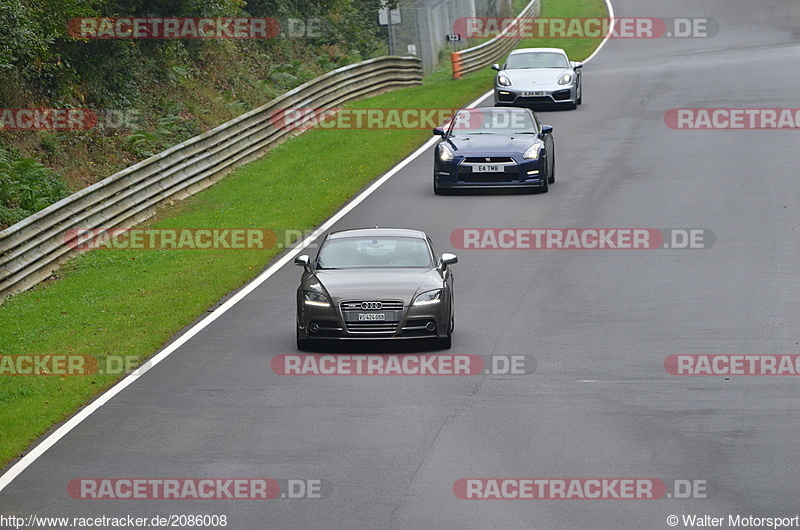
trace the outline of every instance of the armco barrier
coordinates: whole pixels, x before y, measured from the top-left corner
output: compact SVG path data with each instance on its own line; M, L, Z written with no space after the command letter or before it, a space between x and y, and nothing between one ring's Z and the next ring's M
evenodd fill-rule
M255 159L290 136L301 134L299 129L275 127L270 117L277 111L292 107L315 108L334 108L352 100L379 94L393 89L422 84L422 64L419 58L389 56L372 59L337 69L294 89L264 105L215 128L121 171L64 199L0 232L0 302L10 294L24 290L47 278L62 263L76 252L65 244L65 235L69 229L107 227L128 228L152 215L157 206L167 201L181 199L196 193L217 181L233 168Z
M513 49L520 39L520 36L510 36L519 29L516 24L509 24L498 36L477 46L451 54L453 79L461 79L464 74L474 72L499 61ZM532 0L516 19L539 16L540 8L540 0Z

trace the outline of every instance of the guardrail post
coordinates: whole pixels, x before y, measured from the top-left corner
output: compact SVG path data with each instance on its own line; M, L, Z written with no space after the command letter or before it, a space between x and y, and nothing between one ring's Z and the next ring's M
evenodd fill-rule
M453 79L457 80L463 78L462 67L462 61L460 52L451 52L452 69L452 73Z

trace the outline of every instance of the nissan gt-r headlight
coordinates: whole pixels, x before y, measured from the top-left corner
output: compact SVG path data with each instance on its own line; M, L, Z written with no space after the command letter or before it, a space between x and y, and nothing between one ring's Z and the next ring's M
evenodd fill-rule
M446 144L442 143L443 144L439 144L439 158L443 161L450 161L454 159L454 154Z
M544 146L542 142L536 142L523 153L523 159L538 160L541 151Z
M436 304L440 302L443 294L443 289L435 289L437 290L428 291L421 294L416 297L412 305L415 306L426 306Z
M509 77L508 76L504 74L500 74L497 78L497 83L498 85L506 87L511 86L511 82Z
M573 74L569 72L565 72L561 77L558 82L559 85L565 85L570 83L573 79Z
M331 305L328 299L324 294L311 291L303 291L303 298L304 304L308 306L319 307L330 307Z

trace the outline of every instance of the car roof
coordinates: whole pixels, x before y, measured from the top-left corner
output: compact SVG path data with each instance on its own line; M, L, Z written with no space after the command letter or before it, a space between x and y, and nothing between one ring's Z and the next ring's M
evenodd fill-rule
M358 229L350 229L332 232L327 236L327 239L335 239L353 237L373 237L381 236L410 237L424 239L428 238L425 233L419 230L400 228L360 228Z
M561 53L559 54L567 55L564 49L557 48L523 48L519 49L511 50L510 55L514 55L519 53L542 52Z

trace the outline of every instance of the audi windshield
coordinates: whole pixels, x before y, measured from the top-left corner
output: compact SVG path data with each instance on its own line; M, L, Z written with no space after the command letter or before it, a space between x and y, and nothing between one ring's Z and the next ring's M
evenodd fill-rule
M317 265L319 270L340 269L391 268L412 268L429 269L434 266L431 251L426 241L422 239L406 237L372 237L367 239L361 238L346 238L328 239L323 245L317 258Z

